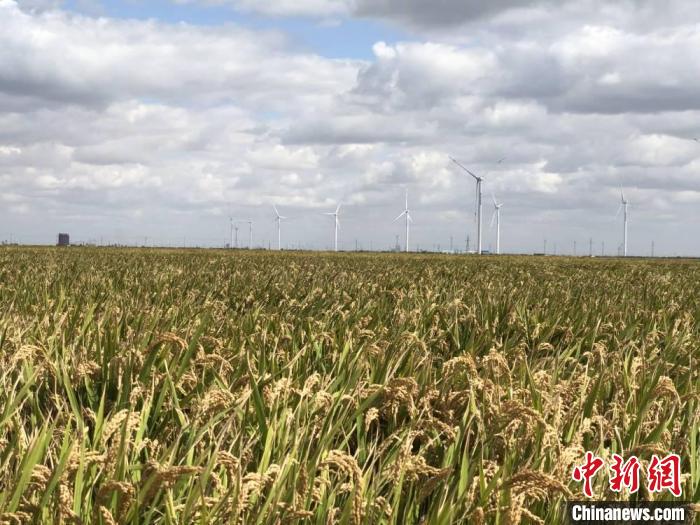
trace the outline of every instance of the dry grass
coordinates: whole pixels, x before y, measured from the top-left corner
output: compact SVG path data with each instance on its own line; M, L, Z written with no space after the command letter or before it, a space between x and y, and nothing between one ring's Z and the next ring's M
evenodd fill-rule
M700 416L700 266L694 262L374 255L316 255L231 252L5 248L0 257L0 523L246 523L561 523L564 499L581 491L570 479L571 469L587 449L604 456L635 453L644 459L672 451L682 456L684 500L700 500L699 420ZM600 475L594 489L602 500L623 497L606 491L606 477Z

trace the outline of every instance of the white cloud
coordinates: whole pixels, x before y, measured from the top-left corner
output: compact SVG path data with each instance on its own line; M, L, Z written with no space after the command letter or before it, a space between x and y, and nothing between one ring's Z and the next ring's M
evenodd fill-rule
M10 0L0 2L0 18L9 30L0 32L0 82L6 94L33 99L37 103L51 103L102 106L118 99L143 98L203 106L232 101L239 105L276 101L271 110L281 110L293 104L303 104L312 98L340 88L354 76L355 67L350 61L332 61L308 54L289 54L284 51L288 43L281 34L255 32L238 27L200 28L193 26L160 24L156 22L122 21L103 18L97 19L71 15L58 11L35 14L24 13Z
M272 16L301 16L322 17L349 14L353 0L267 0L263 1L257 0L173 0L179 4L187 4L198 3L206 5L229 5L242 11L250 11Z
M700 97L696 79L700 64L700 26L679 16L690 3L674 0L665 14L656 9L659 24L652 23L653 5L644 1L563 3L496 2L491 5L445 1L430 6L438 12L422 20L426 4L383 2L373 5L357 2L232 2L237 9L263 9L273 15L364 16L397 20L414 30L412 41L375 43L371 60L337 60L294 48L283 33L225 25L210 27L82 16L44 6L0 0L0 197L0 223L40 233L47 223L91 236L123 236L132 231L181 243L184 235L212 245L226 240L228 214L254 217L260 241L275 234L270 203L277 202L292 223L286 231L312 246L319 246L318 211L345 202L342 239L368 235L379 245L393 244L397 228L391 221L401 208L406 186L416 215L416 242L446 244L472 231L473 182L454 169L446 155L454 155L486 178L486 195L493 191L506 205L502 217L508 247L526 249L547 232L551 240L584 233L614 241L613 217L620 185L630 189L636 201L635 226L679 245L690 233L664 232L652 218L655 212L673 222L685 216L688 229L700 221L695 206L700 189L700 145L689 138L700 135ZM584 13L594 3L601 10Z

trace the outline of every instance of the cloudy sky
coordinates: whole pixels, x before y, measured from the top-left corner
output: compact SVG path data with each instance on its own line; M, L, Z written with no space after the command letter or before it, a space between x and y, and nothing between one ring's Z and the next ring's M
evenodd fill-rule
M320 249L332 246L332 218L321 215L342 201L341 248L386 248L404 239L402 223L391 221L401 212L406 189L413 217L412 248L465 248L467 235L475 239L473 182L448 161L451 154L484 178L484 248L495 247L491 195L502 201L502 249L509 252L541 251L546 237L549 251L587 253L591 237L596 252L616 253L623 234L618 210L621 187L630 201L629 253L647 255L654 240L657 255L700 255L700 141L700 78L700 4L695 0L285 0L0 0L0 239L50 244L59 230L69 232L74 240L132 243L223 245L229 234L228 216L254 220L254 244L266 246L277 237L272 204L290 219L283 224L283 245ZM247 226L240 226L241 245L247 242Z

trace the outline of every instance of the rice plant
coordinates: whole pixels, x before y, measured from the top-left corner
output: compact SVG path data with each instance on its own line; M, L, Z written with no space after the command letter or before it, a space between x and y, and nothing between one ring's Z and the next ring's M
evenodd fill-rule
M0 252L0 523L195 524L345 524L562 523L566 500L581 494L570 474L587 449L606 459L615 453L638 455L645 467L652 454L678 453L683 460L683 500L700 501L700 374L700 267L697 262L506 257L491 258L374 254L317 254L223 251L3 248ZM596 478L596 498L610 500L628 498L609 491L606 476ZM642 489L636 499L671 499Z

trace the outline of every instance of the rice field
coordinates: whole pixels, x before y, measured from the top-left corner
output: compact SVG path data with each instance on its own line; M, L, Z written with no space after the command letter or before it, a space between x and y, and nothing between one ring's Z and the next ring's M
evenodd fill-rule
M193 524L344 524L561 523L566 499L581 499L581 486L570 478L587 449L602 457L638 455L645 467L652 454L678 453L682 459L683 500L700 501L700 373L700 263L692 261L436 256L393 254L318 254L183 250L0 248L0 523ZM594 487L598 499L628 499L609 490L606 476L597 476ZM643 483L636 499L672 499L647 492Z

